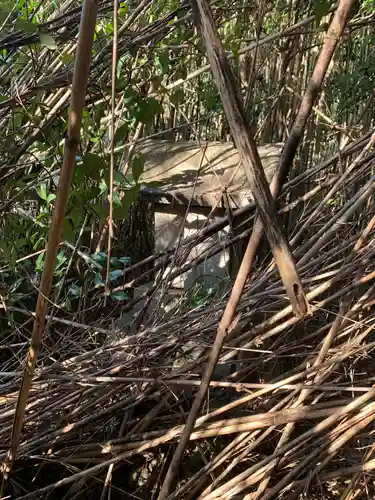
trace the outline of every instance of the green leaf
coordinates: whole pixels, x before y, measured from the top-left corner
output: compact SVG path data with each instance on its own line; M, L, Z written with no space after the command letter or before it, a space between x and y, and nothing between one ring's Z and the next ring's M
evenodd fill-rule
M129 184L129 183L123 173L117 170L115 170L114 173L114 183L119 186L128 186Z
M101 196L104 192L105 193L108 188L108 187L104 179L102 179L99 186L100 190L100 191Z
M56 264L55 268L56 270L60 268L67 260L67 256L65 255L64 251L60 251L57 255L56 260Z
M43 183L37 187L36 190L40 198L47 202L48 204L47 199L48 199L47 192L46 184L44 183Z
M96 106L92 111L92 115L94 123L98 123L99 124L101 119L105 116L105 109L103 106L99 105L100 106Z
M113 300L117 301L121 301L128 300L128 298L129 298L127 293L123 291L116 291L118 292L113 292L110 296Z
M65 218L63 224L63 237L62 235L63 240L70 242L72 242L75 240L74 229L71 221L69 218Z
M38 31L38 26L29 21L25 20L18 20L14 23L16 28L21 30L25 32L26 33L34 33Z
M41 33L40 36L40 41L41 45L42 45L52 50L53 50L57 49L57 45L54 39L51 35L45 33Z
M73 204L68 208L70 208L69 212L66 217L66 218L70 220L73 230L81 228L85 215L85 211L81 204L77 203Z
M131 55L128 53L125 54L125 55L120 58L117 64L117 67L116 76L118 80L120 78L122 69L125 63L130 59L131 59Z
M84 174L94 179L100 179L100 170L107 170L107 165L105 161L101 156L91 153L86 153L83 158L83 165L79 168L83 168Z
M162 107L160 103L156 99L152 98L146 99L139 99L136 106L134 108L134 112L133 116L136 120L141 122L145 124L149 124L153 122L155 115L156 115L162 112Z
M157 99L153 98L148 98L146 102L149 108L149 112L151 112L154 116L163 112L163 108L161 104Z
M124 15L128 13L129 7L126 3L122 3L119 10L119 15Z
M3 102L8 100L9 98L5 95L0 95L0 102Z
M47 196L46 203L49 204L56 199L56 195L52 193L51 193Z
M85 189L81 189L78 193L79 196L85 201L89 201L94 199L100 194L100 190L98 186L89 186Z
M330 8L332 3L334 3L330 0L313 0L313 4L314 8L315 16L317 23L319 24L321 20L324 16L328 14Z
M24 247L28 246L30 242L27 238L21 238L16 240L16 244L18 248L18 249L22 249Z
M155 64L156 74L159 75L164 75L168 73L169 71L169 58L168 53L161 53L155 56Z
M138 181L144 170L145 163L145 159L143 155L139 154L135 154L132 161L132 172L135 182L139 182Z
M94 283L95 287L103 286L105 284L100 274L98 273L96 273L94 277Z
M329 198L331 199L326 200L325 204L327 205L325 206L331 206L337 204L336 200L333 198Z
M109 280L112 282L118 279L122 276L123 273L122 270L118 269L115 269L109 273Z
M24 66L28 63L30 59L28 55L22 52L17 56L17 58L15 64L15 68L16 70L20 70L24 68Z
M110 261L111 266L118 267L120 264L119 259L116 257L112 257L111 256Z
M123 142L128 133L128 126L126 123L122 125L116 130L115 137L115 143Z
M97 252L99 253L91 254L90 258L94 261L98 263L103 265L106 263L106 259L107 259L106 253L102 252Z
M89 205L90 211L94 213L95 216L101 220L105 219L106 218L108 214L107 210L103 205L103 203L97 202L96 203L92 203Z
M108 22L105 26L105 30L106 34L111 35L113 34L113 24L110 22Z
M115 220L122 220L127 218L130 206L134 203L137 198L140 188L140 184L135 184L137 185L133 186L128 190L126 190L122 199L122 207L115 207L113 211L113 215Z
M1 241L0 244L0 257L3 259L7 259L10 257L11 253L11 248L7 241Z
M12 117L12 121L14 129L14 130L18 130L21 126L22 125L22 121L24 117L23 113L19 112L14 112L14 113Z
M14 250L16 250L12 245L12 251L10 255L9 260L10 265L14 268L16 266L17 262L17 252Z
M204 102L204 105L208 111L217 111L221 104L219 95L216 90L212 89L211 89L204 93L202 101Z
M9 11L4 10L2 5L1 4L0 11L0 24L7 23L4 25L8 27L11 23L11 16L8 20L9 12Z
M37 232L29 236L30 240L31 244L32 243L34 251L36 248L36 243L38 236L39 238L39 233Z
M113 203L115 207L121 207L122 205L120 197L118 192L116 191L114 191L113 194Z
M90 112L84 109L82 117L82 122L81 126L83 131L89 134L93 127L93 121Z
M131 258L126 256L122 257L121 257L118 259L121 264L130 265L131 263Z
M120 257L122 258L115 257L111 257L110 261L111 265L112 266L116 268L123 268L125 264L130 264L131 262L131 258L129 257Z
M137 94L133 88L129 87L128 86L124 93L124 97L123 100L124 104L128 104L133 103L137 100Z
M36 261L35 268L36 272L42 272L43 270L44 264L44 260L45 254L43 251L38 257Z
M74 59L72 54L71 54L66 53L61 56L61 61L65 64L70 64L73 60Z

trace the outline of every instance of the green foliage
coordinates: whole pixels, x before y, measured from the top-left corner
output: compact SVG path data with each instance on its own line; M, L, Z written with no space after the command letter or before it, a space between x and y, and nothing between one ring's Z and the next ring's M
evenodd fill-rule
M118 292L113 292L110 296L112 300L117 301L125 301L129 298L127 293L123 291L116 291Z
M48 205L53 201L55 200L56 196L54 193L47 193L47 187L45 183L42 183L41 185L36 188L38 194L43 201L45 201L46 205Z
M220 96L218 91L216 87L213 83L206 85L202 93L202 101L207 111L212 111L219 112L223 110Z
M24 32L30 34L34 33L38 31L38 26L35 24L26 20L19 19L15 21L14 26Z
M138 183L128 189L124 190L123 195L120 206L115 206L113 211L113 215L115 220L125 220L128 216L129 209L136 199L139 193L140 189L140 185Z
M375 0L361 0L360 4L360 8L364 15L372 15L375 11Z
M336 3L331 0L313 0L313 4L314 12L317 23L318 24L319 24L322 18L328 14L329 10L334 3Z
M126 74L127 66L126 68L126 63L131 61L132 58L130 53L126 53L125 55L118 59L117 66L116 76L119 81L123 72L123 66Z
M19 31L28 35L37 33L39 30L39 24L45 21L48 14L48 7L41 6L39 0L18 0L14 2L2 0L0 3L0 23L5 31ZM42 45L50 46L50 45L54 44L54 40L49 34L41 33L40 36Z
M207 62L202 41L191 21L175 23L187 14L179 0L164 0L160 2L151 2L149 9L140 15L132 28L135 34L174 11L168 22L172 29L153 38L152 43L142 43L134 47L123 39L119 42L116 75L116 105L121 104L115 122L116 169L114 173L114 218L116 223L126 218L139 193L145 162L141 155L135 155L125 176L122 169L123 148L140 123L144 125L144 133L154 132L157 124L163 120L165 125L171 101L178 120L185 115L207 124L207 139L216 133L210 121L213 115L223 113L220 96L210 72L202 74L193 82L175 88L172 92L166 91L166 85L187 76ZM22 145L32 129L47 116L51 109L45 98L57 91L54 86L23 98L22 93L33 89L34 81L44 85L72 69L74 54L66 54L66 46L55 33L62 34L62 30L46 30L43 24L60 5L57 1L17 0L17 2L0 1L0 22L5 22L4 31L22 39L34 39L33 46L24 45L15 50L3 49L0 53L1 60L12 69L2 75L0 103L14 96L14 89L19 90L22 97L6 116L6 132L0 140L0 148L4 156L11 159L14 151ZM87 95L89 104L83 112L80 142L63 229L63 240L74 245L81 231L86 235L92 227L96 228L108 218L109 166L109 141L111 88L110 75L110 44L113 33L112 11L103 10L97 20L93 57L94 64ZM69 111L66 106L58 111L55 118L28 150L22 159L31 164L39 162L41 167L24 167L18 178L4 182L3 202L11 201L22 211L5 215L0 237L0 263L8 266L16 274L21 270L16 261L46 247L59 176L48 177L61 166L63 155L63 139L67 129ZM251 7L246 22L238 22L237 16L224 14L233 11L233 4L226 0L219 5L219 27L226 49L234 55L236 65L240 48L255 36L256 16ZM285 0L277 0L263 18L262 31L266 34L282 31L290 20L290 3ZM257 86L250 113L254 122L267 112L265 102L273 83L269 82L263 86ZM83 288L82 275L69 269L69 278L63 290L69 299L66 304L81 296ZM70 255L65 249L58 259L54 284L60 283L68 267ZM44 264L44 252L24 261L28 263L31 274L41 272ZM122 268L129 263L125 260L111 261L111 280L120 279ZM127 19L134 6L131 2L121 2L119 10L119 25ZM316 0L305 9L315 9L317 19L332 2L325 0ZM99 286L103 286L103 276L95 266L89 267L88 279ZM199 290L192 299L195 305L203 304L211 292ZM90 258L105 269L107 256L99 254ZM126 300L125 292L119 292L112 300ZM342 83L338 76L337 91L341 91ZM367 9L374 0L364 0ZM81 244L87 255L88 242ZM43 51L43 68L38 64Z
M167 51L162 52L154 55L154 63L157 75L163 75L168 74L169 70L169 56Z
M189 307L194 308L200 307L204 307L208 305L213 301L216 296L220 295L220 288L223 283L219 282L214 283L210 286L199 281L189 290L187 299Z
M115 136L115 142L116 146L118 144L122 145L125 141L125 140L128 135L129 127L127 123L123 123L116 131Z
M106 161L100 156L96 154L88 152L83 157L83 161L78 163L75 168L73 180L78 186L82 183L88 181L99 181L103 173L108 167Z
M42 45L52 50L53 50L57 49L57 45L54 39L51 35L45 33L41 33L40 36L40 41L41 45Z
M362 103L367 101L372 94L375 84L375 74L374 70L375 60L375 35L370 35L366 34L352 39L350 45L343 47L346 54L348 63L354 67L349 71L345 68L338 64L327 83L327 93L330 102L335 111L336 120L340 122L346 120L346 114L357 108ZM367 57L358 59L358 56L363 52L367 53Z
M59 252L56 259L56 264L54 272L55 276L59 276L64 273L65 269L64 270L64 265L67 259L67 258L63 252ZM44 266L45 256L44 252L43 254L40 254L36 261L35 270L40 273L42 273Z
M73 55L71 54L66 53L61 55L61 60L64 64L68 65L73 62Z
M135 154L132 161L132 170L133 178L137 183L144 170L145 160L145 159L142 155L138 154Z
M108 277L109 278L109 282L113 285L121 279L123 275L123 271L125 266L131 263L130 257L123 256L125 257L110 257L110 266L111 270ZM96 254L91 255L91 259L96 263L105 268L107 261L107 255L104 251ZM110 295L111 299L117 302L122 301L128 300L128 294L123 291L115 291ZM94 285L98 288L104 287L105 283L101 272L95 271L93 279Z

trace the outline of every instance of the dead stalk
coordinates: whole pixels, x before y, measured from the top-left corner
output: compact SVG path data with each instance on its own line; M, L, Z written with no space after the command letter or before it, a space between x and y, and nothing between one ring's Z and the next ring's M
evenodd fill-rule
M93 39L98 4L97 0L85 0L82 12L72 89L68 129L63 162L50 234L48 241L44 266L37 303L34 323L30 345L22 380L12 429L10 446L7 461L2 466L4 478L8 477L17 454L17 450L20 440L26 406L38 355L42 346L42 339L49 294L51 289L56 256L60 242L63 221L66 209L75 162L76 153L80 138L80 130L90 64Z

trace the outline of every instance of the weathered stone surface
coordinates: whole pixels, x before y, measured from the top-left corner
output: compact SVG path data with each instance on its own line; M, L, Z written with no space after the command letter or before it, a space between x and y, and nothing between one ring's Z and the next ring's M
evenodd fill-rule
M137 146L136 151L144 155L146 160L144 172L141 177L142 183L157 182L160 190L171 195L181 203L187 204L191 201L195 204L213 207L220 199L222 192L222 188L226 186L232 208L243 206L253 197L249 188L245 173L240 163L238 152L231 143L209 142L200 144L196 142L184 141L177 142L150 140L145 140ZM277 167L278 159L284 144L278 143L265 145L258 148L267 180L270 181Z
M145 169L140 181L145 183L154 182L158 183L157 190L167 194L188 209L189 204L208 206L208 207L223 206L221 198L223 187L227 188L228 200L232 209L244 206L253 198L249 188L245 173L240 163L238 152L231 143L205 142L200 143L187 141L179 142L146 140L139 145L136 150L145 156ZM185 216L155 212L155 251L163 251L178 245L179 240L193 235L208 222L206 216L190 212ZM186 289L194 285L197 279L206 275L217 278L218 281L229 280L229 251L225 250L219 254L208 259L174 280L173 286ZM268 182L276 170L283 143L260 146L259 152ZM227 229L214 235L192 249L187 259L192 260L227 236ZM170 272L171 265L163 271L165 276Z

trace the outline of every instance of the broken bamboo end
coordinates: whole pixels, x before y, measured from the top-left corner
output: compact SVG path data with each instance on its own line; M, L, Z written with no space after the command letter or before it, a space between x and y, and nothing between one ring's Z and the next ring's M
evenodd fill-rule
M296 317L301 318L312 316L312 310L306 296L300 283L294 282L292 286L292 290L286 290L290 300L293 312Z
M280 276L291 304L294 315L298 318L303 318L312 315L312 311L303 288L303 286L300 280L293 257L288 246L279 245L273 248L274 257L279 271Z

